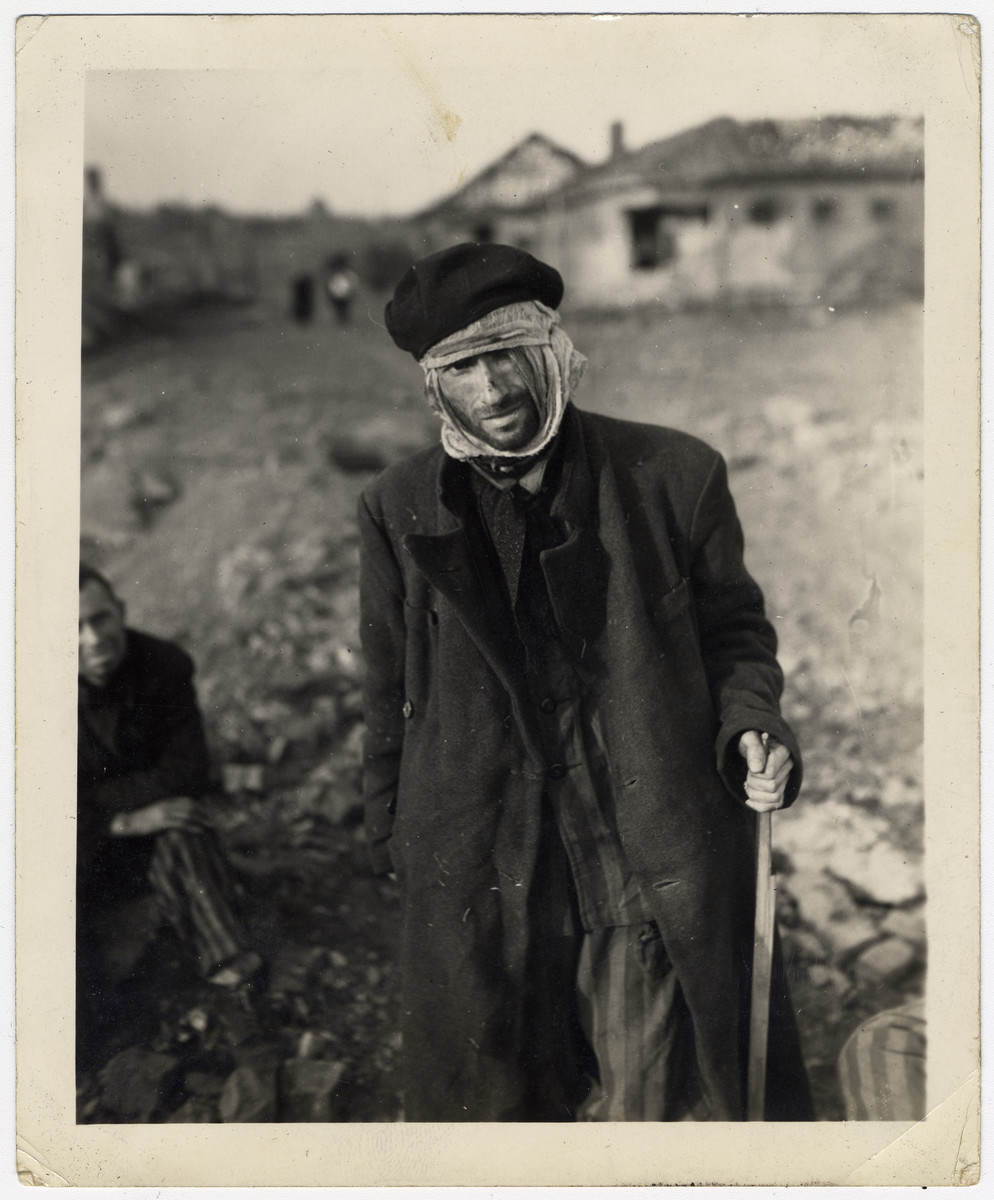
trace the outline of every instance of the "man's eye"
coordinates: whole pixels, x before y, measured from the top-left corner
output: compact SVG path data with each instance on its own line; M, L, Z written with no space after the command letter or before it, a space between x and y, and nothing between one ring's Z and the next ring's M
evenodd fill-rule
M449 366L451 370L458 371L463 371L471 369L476 363L477 359L474 355L457 361Z

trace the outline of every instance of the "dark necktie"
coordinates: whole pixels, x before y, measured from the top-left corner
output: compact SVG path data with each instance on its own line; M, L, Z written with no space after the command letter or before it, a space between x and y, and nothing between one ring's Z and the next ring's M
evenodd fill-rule
M534 497L527 490L516 484L506 491L495 488L488 489L491 494L484 499L485 514L507 584L512 607L516 602L527 529L527 509Z

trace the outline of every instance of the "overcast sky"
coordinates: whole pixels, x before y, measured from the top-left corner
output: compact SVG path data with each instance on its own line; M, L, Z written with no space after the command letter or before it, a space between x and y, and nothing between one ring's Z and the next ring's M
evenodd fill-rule
M625 16L620 18L462 17L327 17L295 57L301 69L270 69L270 62L286 61L290 38L257 69L228 69L241 62L237 53L217 53L217 69L93 71L86 78L85 161L103 168L107 195L118 203L143 207L163 201L215 203L236 212L298 212L319 197L336 213L405 214L445 195L532 131L539 131L591 162L606 157L611 121L622 120L627 144L633 148L719 115L741 118L897 114L918 115L915 62L901 59L899 17L826 18Z

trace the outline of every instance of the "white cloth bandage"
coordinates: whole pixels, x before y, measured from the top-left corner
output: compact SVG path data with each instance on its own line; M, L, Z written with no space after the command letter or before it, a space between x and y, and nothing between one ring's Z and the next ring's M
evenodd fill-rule
M538 301L524 301L497 309L432 346L419 362L425 371L426 391L429 402L442 421L442 443L447 454L456 459L485 457L516 458L535 455L545 449L557 434L566 406L580 379L587 360L574 349L570 339L560 327L558 313ZM438 376L440 370L468 357L506 349L518 350L516 357L536 405L540 419L539 431L528 445L511 451L496 449L475 436L462 425L442 394Z

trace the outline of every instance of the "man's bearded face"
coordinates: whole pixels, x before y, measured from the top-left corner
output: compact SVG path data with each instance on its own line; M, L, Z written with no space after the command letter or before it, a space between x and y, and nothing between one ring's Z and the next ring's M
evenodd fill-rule
M464 429L494 449L512 452L526 447L537 434L540 424L539 414L534 400L511 351L499 350L471 356L438 370L438 384L444 399Z

